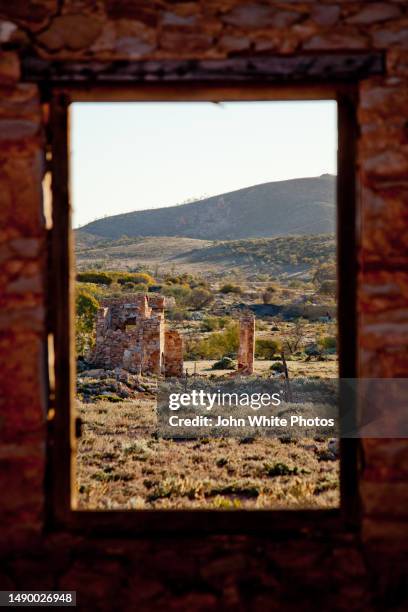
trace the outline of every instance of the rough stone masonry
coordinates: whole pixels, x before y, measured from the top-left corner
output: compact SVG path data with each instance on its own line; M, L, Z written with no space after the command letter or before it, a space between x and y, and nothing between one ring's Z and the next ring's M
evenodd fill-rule
M118 298L112 298L104 300L97 314L96 329L96 345L91 357L91 362L97 366L109 369L120 367L133 373L141 374L146 373L170 376L181 376L183 369L183 341L178 331L165 329L164 310L165 298L160 295L149 296L145 294L128 294Z
M358 376L363 377L407 377L408 368L408 234L406 230L408 205L408 8L406 0L375 1L359 0L208 0L199 2L130 0L0 0L0 359L0 454L1 540L0 588L78 589L82 609L104 610L121 609L216 610L222 609L343 610L405 609L408 518L408 445L405 439L365 439L359 444L360 467L356 475L359 493L357 529L336 528L322 536L322 524L301 523L300 530L280 531L278 537L265 533L254 536L252 526L247 532L226 536L228 517L224 534L210 537L182 531L161 539L157 533L136 537L121 536L108 529L104 538L48 526L47 393L49 386L45 356L47 348L47 311L57 308L51 291L45 292L49 263L41 185L44 178L49 106L24 63L28 59L48 59L65 75L65 62L87 61L83 88L96 84L90 66L94 61L102 70L115 60L144 65L154 60L226 60L232 57L296 57L306 54L324 59L331 53L382 53L384 58L384 73L358 80L355 103L358 125L358 151L355 173L358 194L356 226L358 230Z
M249 375L253 374L254 368L255 338L255 317L251 314L246 314L240 318L239 327L239 339L238 362L238 373Z

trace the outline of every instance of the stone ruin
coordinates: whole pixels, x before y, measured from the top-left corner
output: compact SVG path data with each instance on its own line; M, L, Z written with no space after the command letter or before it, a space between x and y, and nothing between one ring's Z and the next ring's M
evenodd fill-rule
M96 343L90 360L95 366L107 369L122 368L130 372L138 374L152 374L170 376L183 376L183 343L181 335L177 331L166 329L164 317L165 297L160 295L128 294L117 298L111 298L103 300L97 313L96 330Z
M255 339L255 315L247 313L240 318L239 329L238 369L238 372L242 374L249 375L253 374L254 370Z

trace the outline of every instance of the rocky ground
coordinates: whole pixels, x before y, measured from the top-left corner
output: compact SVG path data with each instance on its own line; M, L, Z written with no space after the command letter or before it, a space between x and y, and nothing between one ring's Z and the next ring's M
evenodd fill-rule
M83 509L203 508L216 509L303 507L301 508L336 507L339 502L339 464L336 444L326 438L305 439L288 441L276 438L200 438L188 440L163 439L158 432L155 395L156 381L151 378L134 376L120 369L109 371L93 369L78 374L78 412L83 422L83 434L78 444L77 473L79 507Z

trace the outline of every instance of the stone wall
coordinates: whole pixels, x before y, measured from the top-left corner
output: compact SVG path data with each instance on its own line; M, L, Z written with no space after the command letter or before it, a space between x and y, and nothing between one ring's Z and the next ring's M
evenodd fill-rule
M120 367L134 373L166 374L168 376L178 376L182 374L183 366L183 347L180 333L174 330L165 330L164 314L165 298L159 295L133 294L103 300L96 317L96 340L95 347L89 361L99 367L110 369Z
M52 60L83 60L222 59L233 56L278 55L372 50L385 52L386 73L360 81L357 105L359 128L357 176L359 203L358 360L360 376L406 376L408 368L407 250L408 146L406 110L408 99L408 18L406 1L300 0L208 0L202 2L107 0L13 0L0 0L0 265L1 444L0 453L1 544L4 557L0 572L1 588L77 588L83 607L109 611L115 606L143 609L308 609L404 609L408 520L408 446L405 440L365 440L361 447L359 479L362 515L357 533L337 532L326 537L318 528L259 538L248 535L211 537L189 536L99 539L60 531L50 533L44 529L46 513L45 480L47 390L46 345L46 236L41 187L45 166L46 104L41 104L38 87L21 78L21 61L29 55Z
M177 377L181 377L183 374L183 340L181 334L174 330L165 330L165 375L169 377L173 376Z
M103 300L97 314L96 325L96 342L90 361L99 367L110 369L121 367L135 373L147 373L162 374L162 357L164 353L164 297L155 295L153 301L145 294L129 294L121 297Z
M238 373L249 375L253 374L254 368L255 340L255 316L249 313L248 315L242 316L239 321L239 338L238 361Z

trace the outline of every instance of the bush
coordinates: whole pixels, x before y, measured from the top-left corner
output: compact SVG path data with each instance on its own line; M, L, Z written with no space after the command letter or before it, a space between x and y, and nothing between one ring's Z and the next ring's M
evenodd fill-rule
M279 462L274 464L264 464L264 471L265 475L270 477L298 475L300 473L304 473L302 469L299 473L298 467L294 466L293 468L288 466L284 463Z
M337 274L336 267L334 263L330 262L331 263L326 263L321 265L317 268L313 277L313 282L318 285L322 284L326 281L335 281Z
M177 321L183 321L189 319L189 315L187 311L181 308L172 308L167 311L167 318L168 320Z
M148 287L146 284L140 283L136 284L132 282L127 282L122 285L122 287L124 291L135 292L141 292L145 293L148 291Z
M226 294L231 293L240 294L242 293L242 289L240 286L232 284L233 283L228 283L224 285L220 288L220 292Z
M197 310L202 308L208 305L213 301L214 297L212 293L207 289L199 287L194 288L186 299L186 303L192 307Z
M147 285L142 283L137 283L139 284L135 284L133 290L136 292L141 292L145 293L148 291L148 287Z
M325 280L320 286L317 292L323 295L328 295L334 297L336 294L336 288L337 286L336 281L330 280Z
M205 332L215 331L215 330L219 329L219 321L218 317L206 317L202 322L201 326L201 330Z
M264 304L269 304L272 302L273 296L273 292L268 290L266 290L262 295L262 300Z
M255 329L258 331L266 331L268 328L268 326L266 322L262 320L258 319L256 319L255 322Z
M129 274L121 274L115 275L117 282L121 285L131 282L137 284L143 284L146 286L152 285L156 282L153 277L147 273L131 273Z
M186 351L187 358L212 359L220 359L227 355L235 355L239 345L239 341L238 326L236 322L233 322L223 331L213 333L204 339L190 342Z
M278 342L273 340L267 339L258 339L255 343L255 357L257 358L269 360L273 358L275 354L280 350L280 346Z
M174 297L177 304L181 305L186 303L191 292L190 286L186 285L165 285L162 292L165 296Z
M282 363L278 362L271 364L270 370L275 372L282 373L284 372L284 366Z
M337 347L337 341L335 336L326 336L324 337L320 337L318 341L318 344L325 350L329 350L334 349L334 351Z
M97 311L99 307L99 302L92 294L85 290L81 289L77 289L76 296L76 319L75 323L76 339L76 347L77 355L83 355L88 349L92 347L94 341L95 319Z
M235 369L235 362L230 358L226 356L224 356L224 357L214 363L211 369L214 370L231 370Z
M122 401L124 400L117 395L115 394L100 394L96 396L95 395L95 400L106 401L108 401L112 403L117 403Z
M321 357L321 352L318 346L314 343L307 344L304 350L305 353L309 358L314 357Z
M88 283L92 283L109 286L112 282L112 278L108 274L104 272L88 271L90 272L79 272L77 275L77 281L82 282Z

